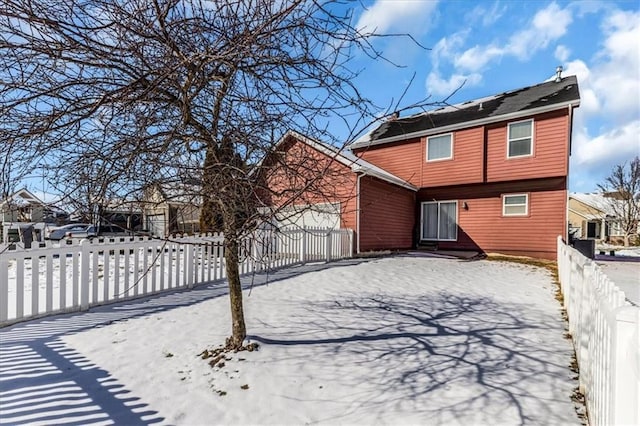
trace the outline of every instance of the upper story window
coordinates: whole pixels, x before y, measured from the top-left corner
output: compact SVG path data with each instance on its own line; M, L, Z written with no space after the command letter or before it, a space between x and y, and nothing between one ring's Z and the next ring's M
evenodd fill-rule
M433 136L427 138L427 161L445 160L453 158L453 134L446 134L444 135Z
M524 216L528 215L528 194L512 194L508 195L503 195L503 216Z
M508 124L507 158L526 156L531 156L533 153L533 119L524 121L511 123Z

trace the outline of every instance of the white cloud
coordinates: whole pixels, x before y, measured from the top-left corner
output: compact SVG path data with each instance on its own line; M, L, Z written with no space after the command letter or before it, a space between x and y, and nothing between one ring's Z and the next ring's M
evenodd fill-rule
M496 58L502 56L505 52L504 50L495 46L479 46L477 45L467 50L455 58L454 65L468 71L477 71L485 67L487 63Z
M555 3L551 3L545 8L537 12L528 27L512 35L506 45L502 47L495 43L483 46L477 45L458 55L453 64L463 70L475 72L484 68L489 62L507 55L514 56L521 60L526 60L539 50L544 49L553 41L558 39L564 35L572 21L570 9L562 9Z
M556 48L554 55L556 59L558 59L561 63L565 63L568 59L571 53L570 49L563 45L558 45Z
M455 33L448 37L445 37L439 40L434 46L431 51L432 63L434 69L438 69L441 59L452 60L454 57L456 52L464 43L468 34L468 30Z
M482 80L482 76L476 73L472 73L467 75L457 74L452 75L449 79L444 79L436 72L432 71L427 78L426 84L428 93L438 96L448 96L463 85L468 86L473 86L478 84Z
M364 33L383 34L391 30L397 29L401 31L406 32L419 23L424 29L427 16L431 14L436 8L438 0L428 1L398 0L377 0L373 5L363 12L355 27Z
M617 121L621 123L640 116L640 103L638 99L640 95L640 42L640 12L628 12L616 11L604 21L604 30L606 38L603 44L604 48L598 54L596 64L593 68L593 88L601 99L604 107Z
M591 71L585 63L581 60L575 60L568 63L565 67L563 74L566 75L574 75L578 78L581 102L578 114L580 116L592 116L599 113L601 110L601 105L598 94L593 90L591 79Z
M547 7L537 12L533 19L530 27L523 30L512 35L505 49L508 54L511 54L522 60L527 59L534 53L539 50L547 47L550 42L559 38L566 33L567 27L572 22L571 13L567 10L561 10L556 3L552 3Z
M616 164L620 164L640 154L640 120L635 120L625 125L611 130L592 138L590 137L586 128L582 127L575 133L574 138L575 144L572 153L575 159L575 164L582 167L593 168L601 170L609 170Z
M506 11L507 7L507 3L502 5L499 1L495 1L490 9L485 8L483 4L478 5L465 16L465 20L471 24L480 22L483 27L487 27L498 21Z
M574 141L572 168L577 172L588 170L601 177L605 176L612 167L640 154L640 75L640 12L630 12L614 11L610 16L604 17L603 28L605 38L593 64L589 68L583 61L577 60L569 62L566 69L566 74L576 74L580 85L581 105L575 114ZM587 125L601 124L605 127L590 130ZM594 188L598 180L591 183Z

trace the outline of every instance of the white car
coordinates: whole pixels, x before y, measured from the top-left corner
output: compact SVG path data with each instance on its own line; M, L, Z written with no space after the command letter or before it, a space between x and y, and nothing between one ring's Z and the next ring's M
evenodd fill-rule
M88 237L88 230L93 226L90 224L86 224L78 223L76 224L71 224L62 226L55 229L50 232L49 237L50 240L58 241L67 237L74 238Z

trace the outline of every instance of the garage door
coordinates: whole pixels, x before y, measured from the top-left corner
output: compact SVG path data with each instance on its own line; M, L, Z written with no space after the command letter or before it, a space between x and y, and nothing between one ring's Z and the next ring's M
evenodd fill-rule
M307 227L317 227L333 229L340 229L340 207L337 202L336 204L318 204L311 206L295 206L277 214L278 224L282 227L296 227L300 228Z

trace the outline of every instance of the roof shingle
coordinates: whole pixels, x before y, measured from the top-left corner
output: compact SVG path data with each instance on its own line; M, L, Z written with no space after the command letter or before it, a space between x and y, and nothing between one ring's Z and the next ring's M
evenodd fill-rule
M550 81L500 94L437 109L407 117L394 120L386 121L363 138L351 145L351 148L358 148L372 142L413 134L423 131L491 118L556 105L560 106L569 103L578 103L580 98L577 80L575 76L563 77L560 82Z

